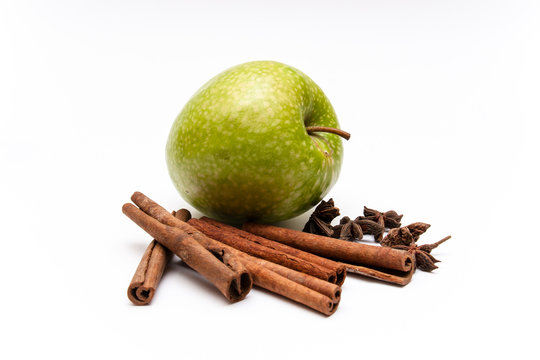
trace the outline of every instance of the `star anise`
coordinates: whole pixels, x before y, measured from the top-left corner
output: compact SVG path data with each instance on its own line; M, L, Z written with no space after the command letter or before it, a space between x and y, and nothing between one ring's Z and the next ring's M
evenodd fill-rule
M431 255L431 251L442 243L446 241L452 237L448 236L439 241L432 244L420 245L419 247L414 240L410 245L395 245L391 246L392 248L407 251L413 254L415 261L415 265L419 270L430 272L438 268L434 263L441 262Z
M363 232L361 226L355 221L351 220L348 216L344 216L340 221L340 224L333 227L334 233L332 237L350 241L357 240L361 240L363 236Z
M326 236L332 236L334 232L331 225L332 220L338 216L339 216L339 208L335 207L333 199L330 199L327 201L322 200L311 215L308 221L305 225L303 231L306 232Z
M364 234L369 234L374 236L376 242L380 242L383 238L384 232L384 227L379 224L378 223L371 220L362 219L362 217L358 217L353 221L360 226Z
M396 211L390 210L385 212L381 212L377 210L371 209L364 206L364 216L362 219L375 221L385 228L399 228L401 225L400 221L404 215L399 215Z
M431 226L425 223L420 222L416 222L400 228L395 228L391 229L381 242L381 245L385 246L404 245L408 245L412 243L417 241L422 234Z

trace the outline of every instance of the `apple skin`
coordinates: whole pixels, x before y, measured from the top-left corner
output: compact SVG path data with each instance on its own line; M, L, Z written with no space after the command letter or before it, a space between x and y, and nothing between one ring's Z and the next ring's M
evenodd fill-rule
M309 135L305 126L322 126L339 128L335 111L322 90L307 76L295 68L274 61L256 61L238 65L219 74L210 80L193 95L176 119L171 129L166 148L167 162L170 175L176 188L186 201L206 215L232 223L240 223L246 220L267 223L273 223L294 217L312 208L326 195L339 176L343 154L341 139L338 135L322 132Z

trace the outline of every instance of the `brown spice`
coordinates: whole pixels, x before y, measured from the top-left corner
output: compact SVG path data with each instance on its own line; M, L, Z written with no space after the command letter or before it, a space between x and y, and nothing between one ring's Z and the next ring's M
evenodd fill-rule
M311 215L308 221L305 225L303 231L310 233L327 236L332 236L334 232L332 228L331 223L333 219L340 215L339 208L335 207L333 199L330 199L327 201L322 200Z
M334 282L338 285L343 284L346 274L346 270L344 266L337 262L295 248L272 240L261 237L207 217L202 217L199 220L210 224L218 228L224 233L233 234L246 240L280 252L303 260L309 263L318 265L323 268L330 269L335 276L335 279L327 279L331 282Z
M406 245L395 245L391 246L392 248L407 251L414 255L416 268L417 268L423 271L430 272L438 268L434 263L441 262L431 255L431 251L438 246L444 242L451 238L451 236L448 236L432 244L421 245L419 247L414 240L410 244Z
M362 219L374 221L378 223L384 228L396 228L401 226L400 222L403 216L399 214L393 210L390 210L385 212L381 212L377 210L371 209L364 206L364 216Z
M426 223L418 222L410 224L407 227L411 233L412 236L414 241L417 241L421 235L425 233L431 225Z
M203 235L186 223L182 222L143 194L136 192L132 197L132 201L138 205L140 209L131 204L125 204L122 209L125 214L164 246L177 255L190 267L198 272L214 284L229 301L238 301L244 299L252 285L252 278L240 261L229 252L216 248L210 251L202 246L194 237L195 234ZM171 219L183 224L179 226L171 225Z
M390 283L403 286L408 284L412 280L412 276L414 273L414 267L408 271L404 272L384 270L377 269L358 265L348 264L344 264L349 272Z
M401 271L409 271L412 266L412 260L409 253L388 248L363 244L342 241L335 239L265 224L245 223L242 228L247 231L263 237L283 243L290 246L322 256L348 263L385 268Z
M329 297L337 304L340 298L341 290L340 286L317 278L312 276L260 258L249 255L237 249L231 248L230 250L234 252L244 261L249 261L265 268L269 271L273 271L286 278L299 284L307 287ZM230 227L240 232L245 233L241 230L232 227L218 222L215 220L203 217L200 220L208 223L209 226L214 226L214 223L218 224L225 225L225 228L216 226L216 228L228 233ZM261 238L247 232L247 234L254 236L259 240ZM344 269L345 267L336 263L339 266ZM322 258L321 259L331 262L332 261ZM273 243L271 240L264 239Z
M317 279L313 278L311 282L301 283L308 275L300 273L296 276L284 276L279 273L261 265L264 260L251 257L248 255L208 237L170 214L164 209L140 193L136 193L131 199L147 213L147 215L131 204L125 204L123 210L131 219L161 242L174 245L179 239L178 229L186 233L200 245L217 256L224 253L229 260L240 258L252 277L255 284L269 290L306 305L326 315L331 315L336 311L340 298L341 289L334 287L330 297L307 286L316 287ZM286 268L282 270L284 274L294 271ZM329 291L328 287L323 291ZM297 282L290 279L295 278ZM255 260L246 260L250 258Z
M334 232L333 237L342 240L352 241L357 240L361 240L363 237L363 233L362 229L358 223L352 220L348 216L344 216L340 221L340 224L333 227Z
M378 223L374 222L375 221L369 220L361 219L361 217L357 217L354 221L355 223L359 225L362 230L364 234L373 235L376 242L380 242L383 239L385 228Z
M285 267L247 254L211 238L194 233L194 237L204 246L208 248L220 247L238 256L242 261L252 275L254 284L258 286L303 304L326 315L331 315L336 311L341 297L341 289L338 285L327 282L314 277Z
M248 261L266 269L265 271L272 271L284 277L289 280L313 290L330 298L335 305L339 304L341 293L341 287L337 284L331 283L312 276L286 267L281 265L270 262L266 260L251 256L240 251L238 251L238 256L244 261ZM287 297L287 294L280 294L286 297ZM255 285L260 286L256 281Z
M335 294L334 300L327 296L310 288L291 280L288 278L261 265L254 261L246 261L245 263L253 277L254 283L258 286L308 306L326 315L331 315L336 311L339 301L341 290L337 290Z
M144 254L128 288L128 298L136 305L146 305L150 303L155 293L157 286L160 281L166 266L172 256L172 252L155 240L151 241ZM172 213L185 222L191 218L191 213L186 209L183 209L176 213Z
M409 245L413 242L418 240L421 235L426 232L430 225L425 223L420 222L416 222L400 228L391 229L381 242L381 245L385 246L404 245Z
M128 288L127 294L132 303L136 305L146 305L150 303L154 295L165 268L171 257L172 253L167 249L161 245L154 239L148 246L140 262Z
M250 255L258 257L319 278L328 281L335 283L337 278L335 271L304 260L292 255L265 246L247 239L230 231L224 231L223 226L219 228L207 222L196 219L190 219L188 223L203 233L207 236L212 238Z

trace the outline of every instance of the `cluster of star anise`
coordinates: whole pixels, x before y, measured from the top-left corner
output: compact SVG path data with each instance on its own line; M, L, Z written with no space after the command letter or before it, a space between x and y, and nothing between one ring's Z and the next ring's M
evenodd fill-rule
M434 264L440 261L431 255L431 251L439 245L450 238L449 236L433 244L421 245L416 245L417 239L431 226L427 223L417 222L401 228L401 220L403 216L392 210L384 212L364 207L364 216L359 216L353 220L347 216L342 217L338 225L332 226L332 221L340 215L339 208L335 207L333 199L319 203L303 229L304 232L351 241L362 239L364 234L374 235L375 241L384 246L407 251L414 255L416 267L421 270L430 272L438 267ZM387 236L383 235L388 231Z
M364 234L373 235L377 242L382 241L386 229L395 228L400 226L400 221L403 215L399 215L394 211L381 212L364 207L364 216L358 216L353 220L347 216L342 217L338 225L332 226L331 223L336 217L340 215L339 210L334 204L331 198L329 201L321 201L312 214L305 226L303 231L320 235L332 237L350 241L361 240Z

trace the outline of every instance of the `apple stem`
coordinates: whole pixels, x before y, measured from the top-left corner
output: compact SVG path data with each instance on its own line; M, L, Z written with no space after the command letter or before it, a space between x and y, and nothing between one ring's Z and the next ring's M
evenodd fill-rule
M337 135L345 139L345 140L349 140L351 135L347 132L340 129L318 126L307 126L306 129L307 133L310 134L318 132L323 132L332 133Z

